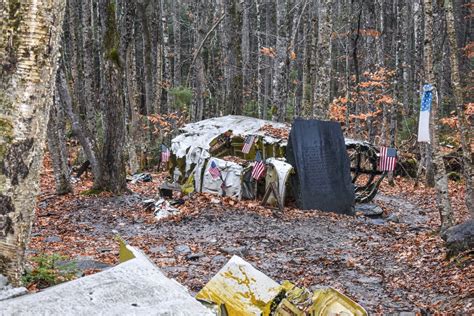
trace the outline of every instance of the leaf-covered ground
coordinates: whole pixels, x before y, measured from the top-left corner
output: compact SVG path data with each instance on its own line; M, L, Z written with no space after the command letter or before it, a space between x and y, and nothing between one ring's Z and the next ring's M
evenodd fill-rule
M129 243L142 249L168 276L176 279L195 293L214 275L233 254L237 254L277 281L288 280L313 289L322 286L333 286L364 306L371 313L381 313L407 311L429 312L442 311L469 313L474 311L474 268L472 257L461 256L447 259L442 239L438 235L439 220L435 205L434 190L420 186L414 190L412 181L398 178L394 187L384 184L375 202L384 209L384 216L396 213L401 223L370 219L359 215L352 217L314 211L306 212L287 207L281 216L277 216L254 201L240 201L203 194L195 194L180 207L181 214L172 218L156 221L152 213L144 209L141 203L144 199L156 196L158 186L165 174L153 174L153 182L129 184L130 194L118 197L103 193L97 196L85 196L80 193L91 187L91 180L86 178L74 185L74 193L63 196L55 196L52 172L46 159L41 181L41 194L38 198L36 213L37 217L29 250L30 257L43 253L59 253L71 257L84 256L109 264L118 264L118 245L114 239L115 231L119 232ZM469 216L463 204L463 185L452 183L453 206L459 223Z

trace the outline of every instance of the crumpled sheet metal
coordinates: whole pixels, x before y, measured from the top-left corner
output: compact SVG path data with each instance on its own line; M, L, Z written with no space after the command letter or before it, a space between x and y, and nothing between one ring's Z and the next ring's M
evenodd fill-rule
M197 164L200 159L206 159L210 157L209 151L211 141L228 130L232 130L234 136L239 136L244 137L247 135L263 136L263 142L272 144L279 143L285 147L288 140L269 136L266 136L264 132L259 129L265 125L271 125L276 128L283 128L290 129L286 124L258 119L252 117L229 115L230 116L217 117L208 119L201 121L188 124L181 128L182 134L173 139L171 145L171 150L177 158L186 158L186 171L190 169L191 164Z
M252 315L273 316L301 316L305 315L318 316L347 315L360 316L366 316L367 312L359 305L346 296L331 288L325 288L317 290L313 293L307 289L297 287L289 281L285 281L280 285L241 258L234 255L227 263L206 285L195 297L199 300L211 304L215 304L218 315L222 316L227 315L231 316L236 315L248 316Z
M179 209L176 208L171 205L169 201L168 201L163 198L161 198L157 200L153 199L148 199L143 201L143 205L144 205L146 209L153 209L153 213L156 219L158 220L172 216L180 213Z
M309 312L309 315L314 316L344 315L364 316L368 315L364 308L346 296L336 290L332 288L328 287L328 288L319 289L314 292L313 299L313 305Z
M286 162L284 158L276 158L272 157L267 159L266 158L266 163L269 164L273 165L275 169L278 176L278 191L279 195L282 200L281 203L284 204L285 199L286 185L288 178L292 172L293 168L290 164Z
M210 158L204 168L204 172L201 180L201 169L196 167L195 179L196 191L199 191L199 187L202 180L202 192L215 193L213 194L223 195L223 191L221 187L223 181L219 178L214 179L209 172L209 169L212 161L215 162L220 171L225 184L225 195L231 197L241 199L241 185L242 187L241 179L242 173L244 168L239 164L217 158ZM203 163L199 166L203 167Z
M244 316L263 315L269 315L272 301L281 291L279 284L252 266L241 258L234 255L227 263L207 284L196 296L196 299L214 303L220 306L224 304L228 315L240 315Z

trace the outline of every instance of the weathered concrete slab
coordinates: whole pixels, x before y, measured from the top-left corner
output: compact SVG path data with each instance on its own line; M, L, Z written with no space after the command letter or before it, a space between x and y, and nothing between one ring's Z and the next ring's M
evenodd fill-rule
M7 300L0 302L0 315L178 315L182 316L209 315L214 315L189 294L185 288L175 281L168 278L142 253L130 247L136 258L130 260L103 272L88 276L55 286L35 294L31 294Z

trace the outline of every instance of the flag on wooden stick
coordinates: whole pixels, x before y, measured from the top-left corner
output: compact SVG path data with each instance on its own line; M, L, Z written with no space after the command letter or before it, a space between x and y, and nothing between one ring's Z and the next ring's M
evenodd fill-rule
M170 151L167 146L166 146L163 144L161 144L161 162L163 163L167 163L169 161L170 157Z
M243 153L248 154L254 142L255 138L255 136L251 135L247 136L246 136L242 150Z
M221 173L216 164L215 161L211 161L211 164L209 170L208 170L214 180L215 179L220 178L221 174Z
M397 152L395 148L383 147L380 148L379 159L379 170L382 171L394 171L395 169L397 158Z
M255 159L255 163L253 168L252 170L251 177L258 181L264 174L266 169L265 164L261 157L260 151L257 151Z
M430 83L423 86L423 93L421 103L418 132L418 142L425 142L430 143L430 127L429 129L430 117L431 106L433 95L433 87Z

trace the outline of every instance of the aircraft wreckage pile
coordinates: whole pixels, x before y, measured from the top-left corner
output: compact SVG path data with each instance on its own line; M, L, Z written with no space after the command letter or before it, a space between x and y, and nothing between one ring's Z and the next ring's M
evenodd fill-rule
M266 198L269 204L283 206L288 199L292 198L296 199L300 194L301 186L295 186L291 179L298 173L303 174L308 170L298 170L296 163L290 164L288 160L288 152L289 136L292 126L286 124L242 116L230 116L212 118L186 125L180 129L181 133L171 141L171 157L169 166L171 181L165 184L163 188L178 188L187 193L192 191L201 192L207 192L234 197L240 199L258 199ZM346 138L344 141L350 164L350 173L355 193L355 202L368 202L376 195L378 187L385 174L377 171L378 150L370 143ZM263 181L256 181L250 176L258 151L266 165L266 173ZM221 174L221 178L217 179L209 172L213 165L218 168ZM252 145L247 153L242 152L244 142L251 138ZM297 139L315 137L308 131L301 135ZM330 124L338 123L321 122Z

